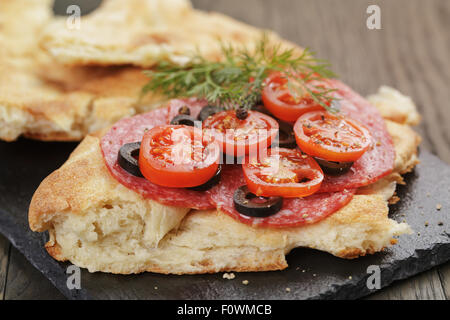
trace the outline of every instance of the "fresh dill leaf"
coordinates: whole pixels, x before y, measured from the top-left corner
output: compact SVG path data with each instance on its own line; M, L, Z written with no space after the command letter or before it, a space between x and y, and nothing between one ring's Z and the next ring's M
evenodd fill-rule
M206 99L210 102L218 104L226 108L232 108L241 107L250 108L261 100L261 93L264 86L264 81L271 72L281 71L287 80L287 86L293 98L298 99L307 94L316 102L331 112L336 112L336 109L328 106L335 99L332 94L334 90L311 84L316 80L335 77L334 73L330 70L330 65L327 61L315 58L315 53L305 48L300 55L293 49L283 49L281 44L270 45L267 36L263 35L261 40L256 43L254 50L246 48L236 48L221 42L221 47L224 58L221 62L208 61L199 54L193 55L187 64L181 65L168 61L161 61L151 70L144 71L150 80L142 89L142 94L152 91L160 92L169 98L193 96Z

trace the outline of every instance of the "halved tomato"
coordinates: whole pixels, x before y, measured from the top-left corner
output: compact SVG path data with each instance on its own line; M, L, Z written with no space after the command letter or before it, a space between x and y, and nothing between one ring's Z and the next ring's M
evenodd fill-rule
M167 125L153 128L145 133L141 145L139 156L139 167L144 177L153 183L163 186L170 187L192 187L201 185L208 181L216 172L218 167L220 154L220 149L218 144L202 134L202 130L197 128L180 125Z
M209 129L212 134L222 147L222 152L234 156L238 157L259 152L268 148L278 133L279 126L276 120L269 116L256 111L248 111L248 115L246 119L242 120L237 118L235 109L217 113L206 119L203 124L204 129Z
M297 144L303 152L312 156L321 158L328 161L345 162L353 162L360 158L369 147L371 143L371 136L368 130L363 126L355 121L348 119L338 115L334 115L324 111L316 111L305 114L298 119L294 126L294 131L296 138Z
M287 85L288 81L295 81L295 79L287 78L282 72L277 72L270 75L265 81L265 85L262 91L262 100L265 106L273 115L282 120L289 122L294 122L303 114L312 111L319 110L323 110L323 107L312 98L309 93L306 92L302 97L296 97L292 96L291 92ZM317 79L310 82L311 86L309 89L313 91L314 89L314 85L325 85L318 83Z
M266 155L258 158L254 157L250 158L249 162L243 165L244 174L249 190L256 195L268 197L273 196L281 196L286 198L299 197L306 197L318 191L323 180L324 176L321 168L313 158L307 155L302 154L300 150L296 149L275 148L271 148Z

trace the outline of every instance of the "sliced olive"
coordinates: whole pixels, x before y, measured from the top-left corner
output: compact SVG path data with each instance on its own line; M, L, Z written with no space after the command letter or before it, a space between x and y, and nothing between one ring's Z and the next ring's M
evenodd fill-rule
M183 106L179 108L178 113L180 114L189 115L191 114L190 110L188 106Z
M219 164L218 168L214 176L209 180L203 184L198 186L188 188L188 189L196 191L205 191L210 189L214 186L218 184L220 182L222 167L223 166Z
M286 122L282 121L278 121L279 125L279 133L278 138L279 139L274 142L277 143L278 141L278 146L281 148L287 148L292 149L297 147L295 136L292 125Z
M256 217L267 217L275 214L281 209L283 201L283 197L263 197L257 196L249 191L248 187L245 185L240 187L235 191L233 199L236 210L240 213L247 216Z
M316 157L313 159L315 159L325 173L330 174L336 175L337 174L341 174L347 172L352 167L353 163L354 162L338 162L325 160L321 158Z
M171 120L170 124L175 125L180 125L195 126L195 122L196 120L192 117L188 115L180 114L176 116Z
M203 121L207 119L209 117L215 114L224 110L222 107L218 106L210 105L206 105L208 106L203 107L199 114L197 118L198 120Z
M248 116L248 110L244 108L241 107L236 110L236 117L241 120L245 120Z
M129 173L135 176L139 177L143 177L139 167L138 160L137 161L139 154L141 142L135 142L133 143L129 143L125 144L120 148L118 156L118 164L125 170Z

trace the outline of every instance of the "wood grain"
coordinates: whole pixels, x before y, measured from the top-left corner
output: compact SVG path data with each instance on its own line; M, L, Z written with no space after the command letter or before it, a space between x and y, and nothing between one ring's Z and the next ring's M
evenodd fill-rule
M66 299L39 271L32 266L18 250L13 247L11 249L10 260L7 279L7 286L5 292L5 300L11 299L12 300L29 300L33 299L46 300L51 300Z
M449 54L450 50L450 1L442 0L433 0L425 2L418 0L397 0L379 1L357 0L336 1L330 0L307 1L269 0L248 0L244 2L236 0L219 1L193 0L194 5L203 9L222 12L256 26L274 30L287 39L318 52L319 57L328 59L342 80L364 95L375 92L381 84L386 84L394 87L413 98L423 116L422 124L416 128L423 138L422 146L437 154L442 159L450 163L450 113L450 92L449 88L450 70ZM442 299L446 297L445 292L450 293L450 262L443 267L437 268L411 279L400 282L370 297L376 299ZM381 9L382 30L369 30L366 26L366 8L371 4L378 4Z
M439 275L436 269L423 273L412 278L400 281L387 288L367 297L367 299L380 300L445 300L446 296L443 289Z
M7 239L0 235L0 300L3 300L6 286L6 281L8 268L9 256L10 244L7 240Z
M194 6L201 9L221 12L258 27L274 30L287 39L318 52L319 57L327 59L331 62L342 80L364 95L375 92L380 85L385 84L393 86L414 99L423 117L421 125L416 128L423 138L422 146L437 154L442 159L450 164L450 86L450 1L444 0L350 0L342 1L324 0L192 0ZM371 299L444 299L450 297L450 263L409 279L398 282L369 297ZM6 287L6 298L11 299L34 298L53 298L62 296L13 248L11 255ZM378 4L381 9L382 30L369 30L366 26L366 7L371 4ZM2 280L5 276L5 265L7 258L8 244L0 238L0 298L2 294Z
M437 268L438 274L441 281L441 284L443 288L443 291L445 295L446 299L450 299L450 263L448 263L444 265Z

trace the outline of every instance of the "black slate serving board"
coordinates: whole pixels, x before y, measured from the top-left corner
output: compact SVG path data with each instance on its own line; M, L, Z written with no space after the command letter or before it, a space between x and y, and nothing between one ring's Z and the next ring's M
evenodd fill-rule
M407 185L398 187L398 195L402 198L398 204L391 206L391 216L399 221L405 219L414 230L414 234L400 237L399 244L381 253L352 260L342 260L328 254L308 249L294 249L288 257L289 268L283 271L255 273L237 273L234 280L223 279L222 274L181 276L161 275L148 273L128 276L97 273L92 274L83 269L81 276L81 290L69 290L66 285L67 280L66 269L69 264L54 261L43 248L47 235L31 232L28 227L27 210L32 195L42 179L62 164L76 145L72 143L44 143L22 139L13 143L0 142L0 230L24 255L40 271L68 298L73 299L276 299L328 299L357 298L374 292L366 287L368 265L378 265L381 269L381 287L387 286L393 281L408 277L450 260L450 167L425 150L420 155L421 163L414 172L406 176ZM249 285L243 285L241 280L249 280ZM441 211L435 207L438 203L442 205ZM288 286L291 292L285 291Z

